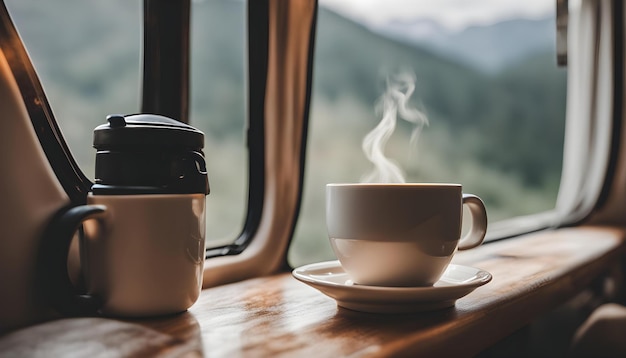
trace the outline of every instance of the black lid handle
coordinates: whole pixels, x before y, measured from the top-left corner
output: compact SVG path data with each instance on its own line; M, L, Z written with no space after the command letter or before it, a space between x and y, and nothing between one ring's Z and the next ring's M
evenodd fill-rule
M122 115L114 114L112 115L108 115L106 119L109 122L110 128L118 128L125 127L126 125L126 121L124 116Z

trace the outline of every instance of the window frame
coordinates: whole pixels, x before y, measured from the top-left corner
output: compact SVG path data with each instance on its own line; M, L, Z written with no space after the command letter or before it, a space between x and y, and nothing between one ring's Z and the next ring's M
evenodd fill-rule
M247 135L249 180L247 212L242 232L231 245L208 249L204 283L207 287L290 269L286 257L299 212L303 183L317 11L317 0L309 0L289 6L278 0L248 1L248 112ZM187 123L189 78L189 23L190 1L144 0L144 74L142 90L142 111L167 115ZM611 122L604 136L610 141L607 150L597 156L604 162L600 181L586 193L559 190L559 195L589 195L582 199L589 203L577 211L560 212L550 211L503 221L488 231L488 240L494 241L548 228L579 225L584 222L601 222L612 194L623 181L615 177L618 170L622 135L624 69L621 65L624 59L624 6L619 0L604 1L610 6L612 24L611 93L615 99L611 105ZM0 49L14 56L7 58L15 72L18 85L34 127L57 177L74 205L83 204L91 185L74 160L57 125L34 68L2 1L0 8ZM306 43L299 48L299 74L305 78L298 98L300 109L296 128L286 136L278 136L274 106L281 100L282 92L270 93L278 88L275 81L283 76L281 64L289 59L284 50L288 48L288 39L280 37L280 26L293 25L293 19L302 22L296 34ZM287 157L274 157L276 150L292 150ZM282 189L289 192L288 199L277 194ZM273 136L286 142L268 141L268 134ZM276 210L282 210L282 214L276 218ZM566 120L567 125L572 125L568 114ZM566 137L566 143L576 140ZM568 155L567 145L563 155Z

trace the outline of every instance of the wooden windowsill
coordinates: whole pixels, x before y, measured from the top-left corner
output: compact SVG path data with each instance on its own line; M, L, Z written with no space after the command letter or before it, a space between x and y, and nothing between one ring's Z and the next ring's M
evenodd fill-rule
M255 357L284 355L289 356L385 356L401 354L427 356L471 356L488 347L574 295L616 264L624 252L624 231L612 228L583 227L543 232L485 245L479 248L457 254L453 262L481 268L493 274L493 281L456 302L456 307L433 312L397 315L366 314L338 308L333 300L295 279L288 273L254 279L204 290L196 304L186 313L167 318L126 321L97 318L70 319L48 323L43 326L57 325L53 332L64 332L63 337L48 335L56 344L44 344L47 352L56 355L82 344L83 351L92 353L104 350L137 349L141 352L174 354L185 353L191 356L248 356ZM0 340L0 355L11 351L11 343L28 342L29 330L38 337L30 340L30 348L36 350L38 342L45 342L46 335L32 327L8 335ZM91 328L81 330L81 322ZM117 333L107 335L108 329ZM51 347L57 347L58 351L50 351Z

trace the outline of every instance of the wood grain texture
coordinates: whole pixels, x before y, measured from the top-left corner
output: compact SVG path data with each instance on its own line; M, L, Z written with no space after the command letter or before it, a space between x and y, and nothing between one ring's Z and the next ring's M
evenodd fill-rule
M170 357L175 352L190 356L233 357L302 356L328 357L347 356L472 356L574 295L615 264L624 253L623 232L616 229L587 227L544 232L486 245L477 249L457 254L454 263L474 266L492 272L493 280L457 302L454 308L425 313L390 315L360 313L337 307L335 301L291 277L289 273L254 279L204 290L198 302L185 314L155 319L123 321L104 319L92 322L94 329L84 330L63 339L79 340L84 344L99 344L102 352L115 348L122 341L97 333L113 322L132 325L137 331L127 331L139 336L156 337L148 340L153 345L145 348L155 353L154 346L162 348L156 351ZM56 324L59 331L67 331L74 320L62 320L46 324ZM6 347L6 337L0 340L0 356ZM11 334L27 335L34 327ZM55 339L56 346L63 346L62 339ZM33 340L43 345L41 337ZM72 348L71 341L64 345Z

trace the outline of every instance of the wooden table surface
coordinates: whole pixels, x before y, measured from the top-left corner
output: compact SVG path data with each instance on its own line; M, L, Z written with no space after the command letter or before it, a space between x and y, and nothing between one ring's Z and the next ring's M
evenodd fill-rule
M11 333L0 339L0 354L24 354L48 356L147 356L273 357L278 356L326 357L349 356L353 357L402 355L419 356L472 356L510 334L536 317L568 299L614 265L624 252L623 232L617 229L588 227L544 232L485 245L477 249L457 254L453 262L477 267L488 271L494 276L491 282L458 300L455 307L427 313L389 315L361 313L337 307L335 301L316 290L296 280L288 273L254 279L204 290L198 301L188 312L170 317L141 320L120 320L101 318L86 318L58 320Z

